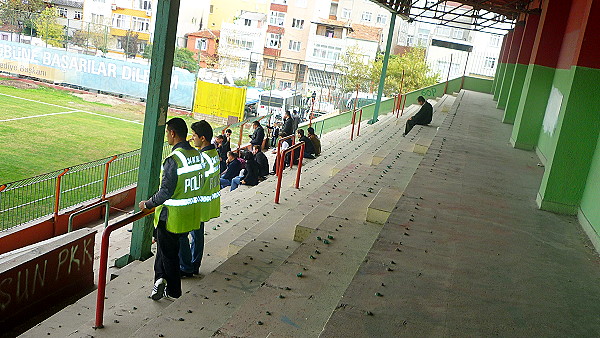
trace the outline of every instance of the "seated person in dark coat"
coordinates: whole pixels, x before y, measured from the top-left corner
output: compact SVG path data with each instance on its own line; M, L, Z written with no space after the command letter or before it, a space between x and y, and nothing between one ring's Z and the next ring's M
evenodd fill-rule
M257 164L259 169L259 174L258 172L259 179L263 179L267 176L269 175L269 165L268 160L264 153L260 150L260 146L256 145L252 147L252 149L254 156L254 158Z
M222 190L225 187L230 186L233 179L238 176L242 168L241 162L238 159L238 154L229 150L228 154L227 165L227 169L221 175L220 180L220 184Z
M245 185L254 186L258 184L258 179L259 169L257 164L252 153L248 151L245 151L243 157L246 162L246 167L243 176L239 176L234 178L231 183L231 187L230 191L235 190L241 184Z
M311 140L306 136L305 137L304 130L302 129L298 129L297 132L298 142L305 142L304 157L305 158L314 159L315 157L314 155L315 151L314 146ZM297 164L298 162L299 157L300 153L300 148L298 148L294 150L294 164Z
M413 116L408 119L406 124L405 131L403 135L404 136L409 133L412 128L416 125L427 125L432 122L433 109L432 105L426 101L423 96L418 96L418 104L422 106L419 111Z
M253 146L256 145L262 146L263 141L265 136L265 134L264 130L259 121L254 121L253 123L254 131L252 135L250 135L251 140L250 142Z

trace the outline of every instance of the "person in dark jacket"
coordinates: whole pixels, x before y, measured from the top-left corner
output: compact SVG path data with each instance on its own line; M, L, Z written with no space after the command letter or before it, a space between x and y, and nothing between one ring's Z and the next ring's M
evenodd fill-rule
M305 137L304 130L302 129L298 129L297 132L298 142L305 142L304 154L304 158L314 159L315 158L314 153L315 152L313 144L311 140L306 136ZM298 162L299 157L300 153L300 148L296 148L294 151L294 164L297 164Z
M419 96L417 100L419 105L421 105L420 110L413 116L408 119L406 124L405 131L403 136L407 135L410 131L415 125L427 125L432 122L433 109L432 105L426 101L423 96Z
M252 150L253 150L254 157L259 169L259 171L258 175L260 180L264 179L265 177L269 175L269 165L268 160L264 153L261 151L260 146L253 146Z
M224 144L226 139L226 137L222 135L217 135L215 138L215 146L220 158L220 171L221 173L225 171L227 167L226 160L227 162L227 155L228 151L224 148Z
M314 128L310 127L307 130L308 134L308 138L312 141L314 147L315 155L315 156L319 156L321 152L321 144L320 140L316 134L315 133Z
M258 165L256 162L252 153L248 151L246 151L243 156L244 160L246 161L246 165L245 172L243 176L239 176L234 178L231 183L231 191L235 190L241 184L252 186L258 185L258 180L259 170Z
M265 136L265 134L264 130L259 121L253 121L254 131L252 135L250 135L251 140L250 142L253 146L256 145L262 146L263 141Z
M224 152L226 156L230 150L231 152L231 137L232 131L231 129L227 129L225 132L222 146L223 148L223 152Z
M220 178L220 185L222 190L225 187L230 186L233 179L238 176L242 168L241 162L238 159L238 155L230 150L228 153L227 168Z
M286 133L286 135L293 135L294 133L294 123L293 119L289 110L285 112L284 119L283 130L281 131Z

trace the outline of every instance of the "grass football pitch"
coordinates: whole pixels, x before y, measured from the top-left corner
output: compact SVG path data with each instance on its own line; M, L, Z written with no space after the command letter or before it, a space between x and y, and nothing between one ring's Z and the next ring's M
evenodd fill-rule
M140 148L143 128L143 106L125 104L117 106L101 103L89 102L69 92L41 86L25 89L2 85L0 91L0 184L7 183L136 149Z

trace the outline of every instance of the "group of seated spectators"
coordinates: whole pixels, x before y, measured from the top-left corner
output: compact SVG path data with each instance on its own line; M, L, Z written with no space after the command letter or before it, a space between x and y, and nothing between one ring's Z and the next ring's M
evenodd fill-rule
M277 163L274 163L272 172L269 172L269 165L268 160L263 151L263 145L265 138L265 132L259 121L253 121L254 131L250 137L251 151L246 150L242 150L238 153L231 150L230 140L232 131L228 128L224 135L219 135L215 137L214 143L221 159L220 168L221 172L220 183L221 189L230 186L231 191L237 189L239 185L255 186L260 182L266 179L269 174L275 174L277 170ZM321 152L321 146L319 138L315 135L313 127L307 129L308 135L305 134L303 129L296 129L298 142L305 142L304 158L315 159ZM285 114L283 129L275 138L280 137L282 138L292 134L295 129L289 111ZM282 152L291 146L291 138L282 142L281 149ZM294 149L294 164L297 164L300 156L300 148ZM289 166L291 155L287 153L284 162L285 166Z

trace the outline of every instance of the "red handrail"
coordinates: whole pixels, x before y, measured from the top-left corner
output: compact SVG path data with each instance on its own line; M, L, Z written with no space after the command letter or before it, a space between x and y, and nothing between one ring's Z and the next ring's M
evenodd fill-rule
M352 126L350 139L352 142L354 135L355 122L356 114L357 110L353 110L351 122Z
M108 248L110 235L113 231L144 217L154 212L154 208L152 209L145 209L118 221L106 227L103 231L101 245L100 260L96 306L96 316L94 329L104 328L103 323L104 304L106 288L107 260L108 262Z
M400 116L404 115L403 114L404 109L406 101L406 95L404 95L403 100L401 111Z
M280 153L281 151L281 146L282 142L286 140L291 138L292 140L292 147L295 143L295 134L293 135L289 135L278 140L277 148L277 152L276 156L275 163L279 164ZM276 174L279 175L279 170L276 170ZM292 156L292 163L293 161L293 154Z
M402 75L400 87L399 101L396 108L396 116L398 119L398 114L400 110L400 102L402 101L403 97L402 91L403 91L404 76L405 74L403 69L402 74Z
M360 136L360 127L362 118L362 114L363 110L361 108L360 111L358 122L357 135L358 136Z
M103 200L106 198L108 181L109 172L109 168L111 163L119 157L116 155L114 155L105 165L104 179L103 182L103 189L101 199Z
M61 185L62 177L70 170L69 168L65 168L63 172L58 175L56 179L55 196L54 214L53 217L53 226L54 236L58 235L56 227L58 220L58 216L60 205Z
M291 160L291 165L293 162L293 152L296 148L300 148L300 153L299 160L296 177L296 181L295 188L298 189L299 185L302 163L304 157L305 145L304 140L298 143L287 149L281 154L282 156L278 159L279 161L277 164L278 177L275 195L275 203L279 204L280 193L283 170L285 160L285 154L292 151Z

